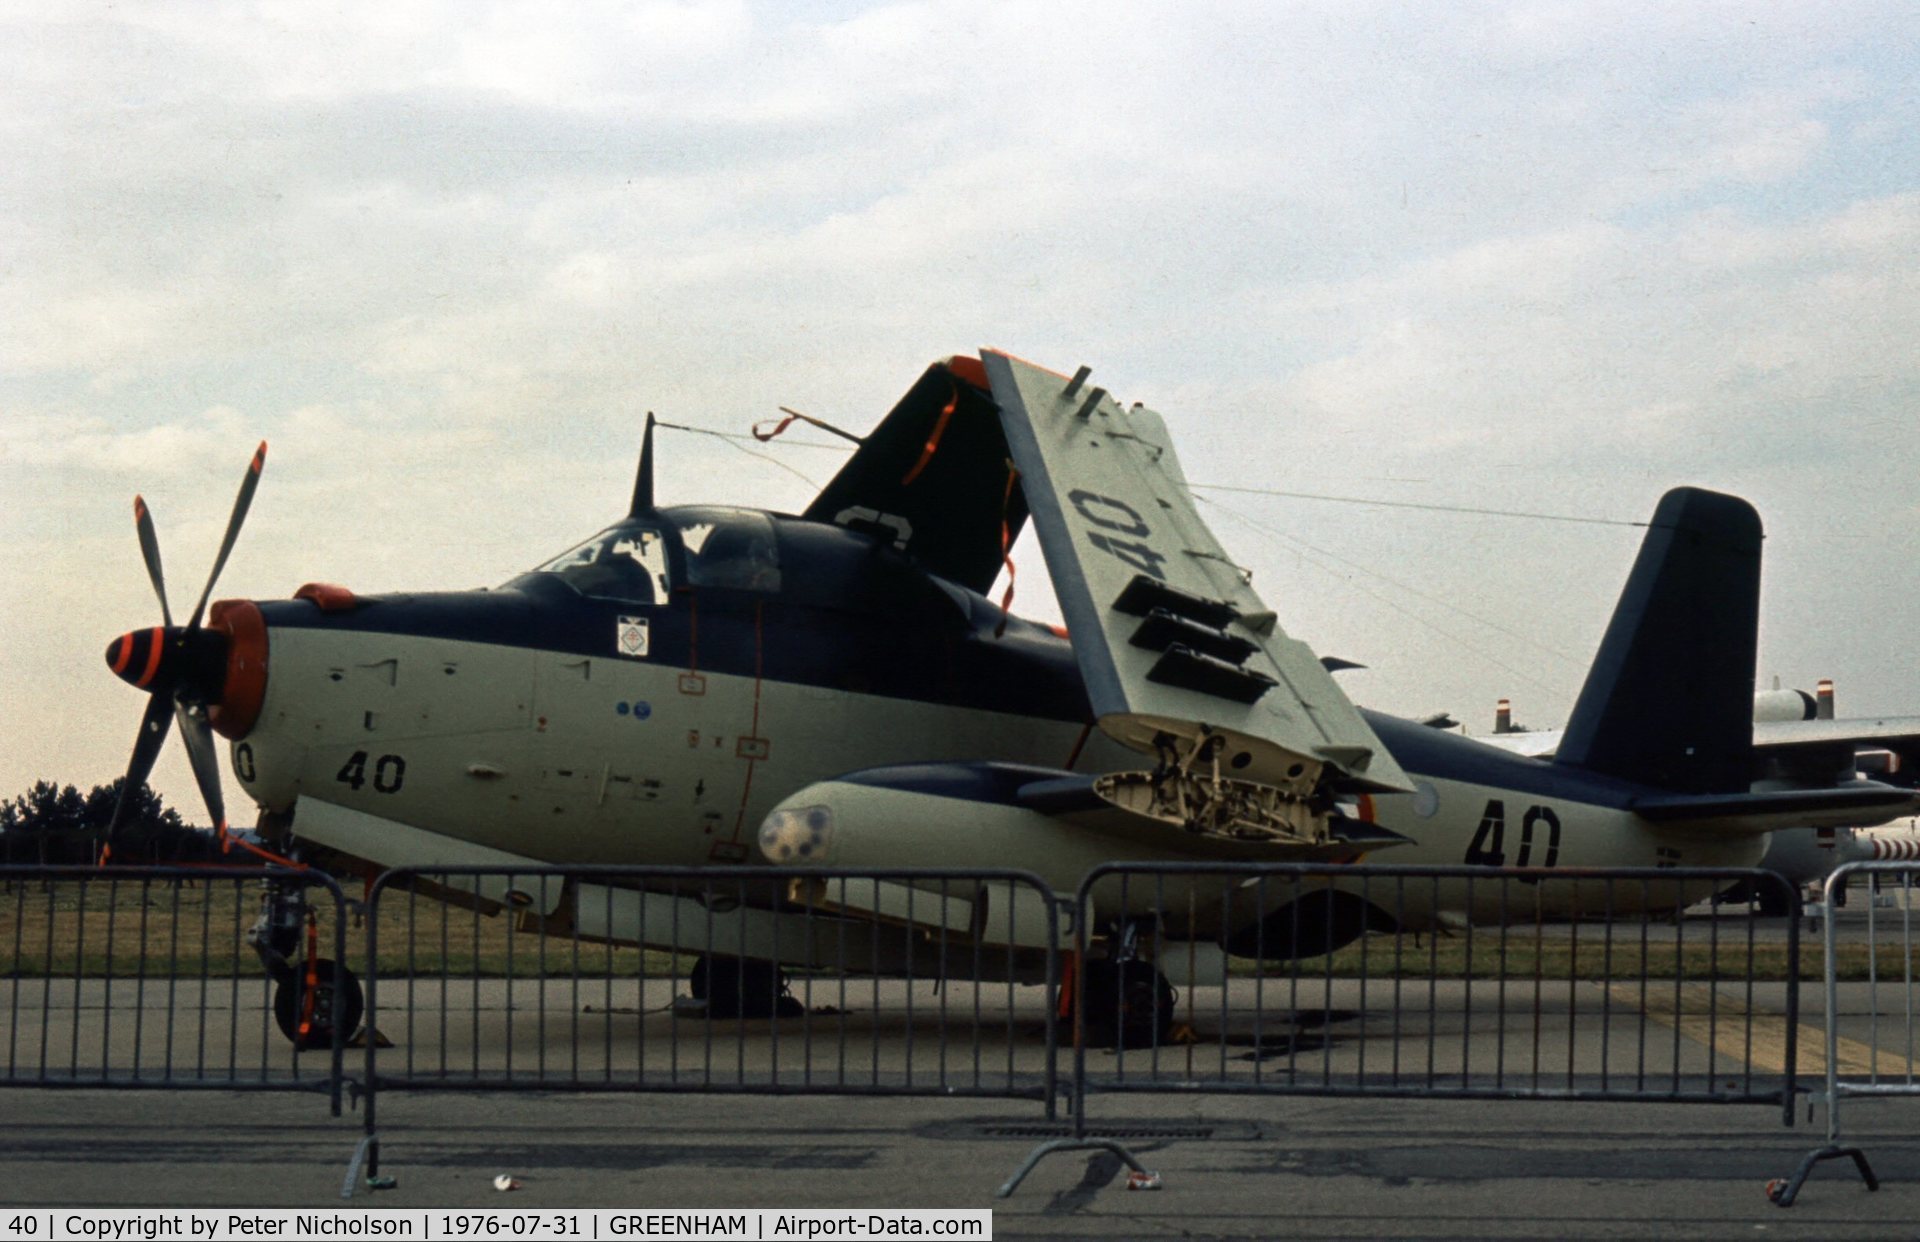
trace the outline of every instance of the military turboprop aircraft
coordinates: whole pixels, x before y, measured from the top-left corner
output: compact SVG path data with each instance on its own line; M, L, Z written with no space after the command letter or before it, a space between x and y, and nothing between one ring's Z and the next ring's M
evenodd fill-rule
M286 601L230 600L171 624L150 517L136 498L137 531L166 625L121 636L106 653L113 670L152 695L126 778L137 789L176 717L212 815L226 828L210 730L230 739L232 771L260 809L259 832L280 849L370 866L569 863L1024 867L1064 892L1105 860L1352 860L1379 848L1411 862L1587 867L1751 864L1772 826L1877 823L1912 809L1912 793L1848 778L1753 790L1751 725L1761 528L1744 500L1685 487L1663 497L1554 761L1529 758L1353 706L1307 646L1290 637L1198 515L1161 416L1091 385L991 350L932 366L802 515L656 502L651 421L628 513L615 524L492 591L360 596L343 587L310 583ZM1188 921L1176 934L1270 957L1317 953L1382 923L1355 889L1337 884L1304 897L1320 910L1246 908L1231 926ZM676 948L675 928L711 928L715 912L580 888L529 898L585 935ZM1016 618L984 597L1030 516L1068 626L1062 631ZM810 949L781 903L723 912L739 957L805 963ZM255 942L283 989L314 973L291 970L296 895L279 893ZM1400 928L1498 913L1469 907L1463 886L1435 886L1432 907L1396 910ZM225 562L258 482L264 444L245 480L213 573ZM1044 949L1042 920L1006 919L1011 948ZM1102 927L1155 915L1138 906L1095 910ZM326 983L352 987L350 974L328 963ZM475 899L508 900L479 881Z

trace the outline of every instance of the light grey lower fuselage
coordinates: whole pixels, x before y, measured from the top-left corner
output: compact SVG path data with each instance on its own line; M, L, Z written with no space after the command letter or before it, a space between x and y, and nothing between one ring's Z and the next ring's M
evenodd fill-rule
M285 812L300 796L540 862L663 865L764 862L754 843L767 811L798 788L848 772L890 764L940 760L1009 762L1097 771L1138 765L1138 757L1073 722L665 666L643 659L583 655L433 636L337 631L318 627L274 629L268 690L259 723L233 750L236 776L262 808ZM1416 793L1373 797L1372 818L1409 841L1375 856L1380 862L1457 866L1467 861L1570 868L1750 866L1765 849L1765 836L1661 829L1626 810L1615 786L1376 714L1371 718L1417 784ZM953 816L900 824L881 847L832 860L843 866L1007 867L1030 870L1063 892L1100 861L1192 858L1174 834L1157 850L1055 822L1042 830L973 815L956 802ZM1409 922L1500 917L1498 886L1449 880L1406 887L1396 895ZM1596 894L1568 884L1540 887L1549 914L1596 909ZM1606 896L1616 909L1631 909L1640 899L1630 885Z

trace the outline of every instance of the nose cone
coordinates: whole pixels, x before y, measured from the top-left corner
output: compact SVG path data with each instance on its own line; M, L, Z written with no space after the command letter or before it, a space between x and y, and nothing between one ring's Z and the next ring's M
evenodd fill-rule
M111 642L104 653L107 666L124 681L150 694L184 694L192 701L210 708L222 701L229 670L233 626L211 619L207 626L199 628L159 626L130 631ZM245 654L263 663L263 654L249 647Z
M164 626L127 632L115 640L106 650L106 662L114 673L129 684L142 689L151 689L161 683L167 649L174 644L168 642L168 631Z

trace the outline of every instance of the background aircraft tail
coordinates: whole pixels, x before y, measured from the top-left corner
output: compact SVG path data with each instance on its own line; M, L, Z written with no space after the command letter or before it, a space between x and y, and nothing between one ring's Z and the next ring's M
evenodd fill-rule
M1555 761L1680 793L1722 793L1747 790L1752 777L1752 743L1762 527L1754 507L1738 497L1688 487L1671 490L1662 498L1560 742Z

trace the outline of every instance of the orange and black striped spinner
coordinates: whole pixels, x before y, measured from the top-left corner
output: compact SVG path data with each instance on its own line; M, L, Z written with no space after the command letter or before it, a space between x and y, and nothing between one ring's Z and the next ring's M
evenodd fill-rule
M150 690L165 682L161 680L162 669L172 672L167 659L168 651L177 645L169 642L167 627L157 626L131 631L114 640L107 649L106 660L112 671L123 680L137 688Z

